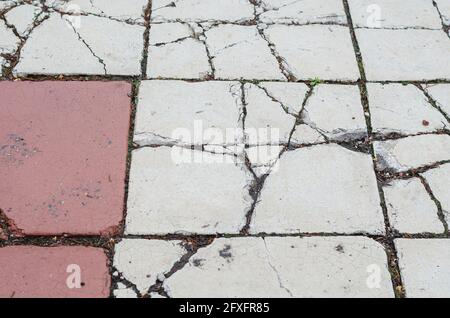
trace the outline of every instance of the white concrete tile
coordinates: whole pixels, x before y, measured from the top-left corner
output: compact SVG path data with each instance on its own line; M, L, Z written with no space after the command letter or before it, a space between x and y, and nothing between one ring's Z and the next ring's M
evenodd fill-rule
M114 262L113 266L118 271L120 276L136 286L136 287L141 294L145 294L151 286L155 284L159 276L163 275L169 272L175 264L187 252L180 241L147 240L143 239L124 239L115 246ZM123 291L123 287L116 290L121 295L130 296L130 290Z
M261 36L255 26L244 26L228 24L216 26L205 32L206 38L206 42L209 47L216 73L216 78L225 79L238 79L242 78L247 79L285 80L280 70L276 59L272 54L267 43Z
M31 33L22 50L20 61L14 71L17 75L28 74L70 74L103 75L107 74L116 75L139 75L141 71L141 58L143 50L143 39L144 27L93 16L87 16L77 17L81 20L74 20L68 16L61 17L53 13L50 18L46 20ZM52 30L58 29L57 34Z
M226 298L247 297L393 297L392 285L387 267L386 254L381 245L372 240L362 237L311 237L307 238L281 237L268 237L264 238L246 238L216 239L211 245L201 249L193 256L188 264L164 282L164 288L171 297L222 297ZM374 269L378 273L374 284L371 273ZM214 282L216 288L212 288L208 282Z
M368 28L400 28L427 28L440 30L442 26L439 14L431 1L415 0L409 0L406 6L403 0L349 0L350 11L354 25L357 27Z
M430 104L422 91L413 85L391 84L384 85L371 83L367 84L372 126L374 131L381 134L386 133L415 134L425 132L432 132L437 130L448 129L450 125L444 116Z
M108 17L124 21L137 22L144 23L144 12L148 2L147 0L67 0L47 0L46 3L49 7L54 8L61 12L79 14L79 13L96 15Z
M377 158L377 166L379 170L392 170L398 172L414 169L434 164L443 161L450 160L450 136L444 135L418 135L395 140L379 141L374 141L374 147Z
M245 223L246 212L252 203L247 189L251 179L241 163L237 166L232 161L228 162L227 155L218 155L176 147L161 147L159 148L146 148L134 151L130 176L128 203L128 210L126 222L126 233L139 235L146 234L162 235L167 234L205 234L228 233L238 234Z
M367 134L366 124L360 93L358 86L348 85L336 85L320 84L315 87L312 94L306 103L305 108L302 114L302 120L313 128L330 139L337 140L352 140L365 138Z
M239 82L214 81L193 83L181 81L173 81L153 80L142 82L139 91L139 99L137 108L134 138L134 142L142 146L180 143L185 144L211 144L216 145L235 144L235 138L242 143L242 126L238 123L243 110L241 105L240 86ZM207 137L214 133L216 138Z
M152 21L161 22L178 20L191 22L200 21L220 21L235 22L252 19L254 15L254 7L249 1L245 0L184 0L180 1L166 0L152 0Z
M12 9L5 14L5 17L9 24L14 25L18 33L23 36L27 34L30 30L37 15L43 11L40 7L26 4L25 4Z
M269 40L274 44L274 48L284 60L286 66L296 78L305 80L317 78L324 80L351 80L356 81L359 77L359 73L351 39L349 29L343 26L321 25L291 26L284 25L271 25L264 31Z
M323 0L319 1L315 0L305 0L301 1L285 0L262 0L260 6L264 12L259 17L260 21L266 23L294 23L298 24L319 23L327 23L346 24L347 20L342 1L338 0Z
M445 164L430 170L424 173L423 175L429 184L432 192L441 205L442 210L448 224L450 224L450 190L449 192L450 184L450 164Z
M396 239L395 243L397 250L402 279L406 292L406 296L410 298L443 298L450 297L450 239Z
M443 21L446 25L450 25L450 2L447 0L434 0L438 9L442 17Z
M450 79L450 64L447 57L450 50L450 42L447 35L441 30L401 30L357 29L356 34L360 47L367 78L372 81L415 81L439 79Z
M436 102L438 107L446 114L449 119L450 117L450 84L439 84L435 85L425 86L426 91L428 92L435 101Z
M438 219L438 210L436 205L431 199L420 179L414 178L406 180L394 180L384 187L386 206L388 211L390 223L393 228L401 233L415 234L420 233L433 233L442 234L444 231L443 223Z
M337 145L319 145L287 152L279 160L279 167L276 173L269 175L262 190L259 202L256 206L250 229L251 233L320 233L324 232L337 233L353 233L362 232L374 234L384 234L384 223L375 176L370 156L365 154L353 152Z

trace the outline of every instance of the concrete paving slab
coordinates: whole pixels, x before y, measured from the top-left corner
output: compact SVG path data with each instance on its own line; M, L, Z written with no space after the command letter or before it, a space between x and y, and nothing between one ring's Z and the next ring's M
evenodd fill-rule
M251 199L248 193L248 187L251 179L244 169L242 163L236 166L231 157L226 155L219 155L177 147L160 147L158 148L145 148L134 151L130 177L128 200L128 210L126 222L126 233L135 235L150 234L162 235L169 234L205 234L228 233L238 234L245 223L246 213L251 204Z
M250 229L251 233L357 233L384 234L384 223L371 159L369 155L353 152L337 145L319 145L287 152L280 158L278 171L267 178L254 212L252 223Z
M269 41L273 44L274 48L281 58L285 68L298 79L308 80L317 78L323 80L355 81L359 78L359 74L348 27L328 25L309 25L303 26L281 25L270 25L264 32ZM291 39L297 39L294 43Z
M390 84L384 85L371 83L367 85L368 90L371 121L374 132L381 134L397 133L405 135L436 131L450 128L450 124L442 114L429 103L427 98L420 89L411 84L407 85L397 84Z
M217 239L209 246L201 249L192 257L187 265L165 280L163 285L168 294L173 297L276 297L393 297L392 286L386 265L386 255L381 245L369 239L361 237L312 237L308 238L278 237L269 237L265 238L225 238ZM374 268L378 269L375 284L372 284L370 272ZM210 281L214 281L216 288L210 288Z
M118 271L121 278L135 285L139 292L143 295L147 293L150 287L156 283L159 277L167 273L187 252L180 241L147 240L141 239L125 239L116 245L114 257L114 268ZM115 290L121 297L124 293L128 296L131 296L129 289L119 287Z
M81 74L96 75L141 75L141 61L143 49L143 42L144 26L134 25L103 17L88 15L79 16L75 19L69 15L60 15L56 13L51 13L49 18L42 22L29 36L22 50L19 62L14 70L15 75L38 74L47 74L52 75L56 74L75 75ZM58 33L50 32L58 28Z
M337 140L346 141L367 138L367 133L366 122L359 89L357 86L349 85L336 85L320 84L315 87L311 96L306 103L304 111L302 114L302 121L318 131L321 134L331 140Z
M445 164L428 171L423 174L431 189L434 195L439 202L441 206L442 211L447 222L447 224L450 224L450 194L448 190L450 183L450 164Z
M450 84L441 84L437 85L426 85L425 88L426 90L434 100L443 113L448 117L446 118L450 118Z
M359 44L366 73L367 79L371 81L417 81L443 79L450 79L450 66L447 62L447 56L450 49L450 43L447 35L441 30L387 30L365 29L357 29L356 33Z
M399 232L412 234L423 233L431 233L442 234L445 230L443 225L438 216L438 208L427 192L424 186L418 178L404 180L396 180L391 182L383 188L390 222L392 227Z
M397 172L402 172L432 165L450 160L450 136L443 134L441 135L424 135L412 136L395 140L377 141L374 142L374 147L377 158L377 170L389 170Z
M398 251L399 263L406 292L406 296L410 298L438 298L450 296L450 247L450 240L446 239L396 239L395 244Z
M259 16L259 20L264 23L313 24L313 23L346 24L347 20L342 1L336 0L323 0L319 2L312 0L295 1L289 0L261 0L258 8L263 12Z
M424 28L440 30L442 27L441 20L438 12L434 6L432 1L414 0L410 0L406 6L403 1L395 0L349 0L350 12L356 27L365 28L383 28L387 29Z
M174 2L170 0L152 0L152 6L153 6L151 19L156 22L179 21L191 22L214 21L218 21L237 22L245 20L252 19L254 14L254 8L251 2L247 0L186 0Z

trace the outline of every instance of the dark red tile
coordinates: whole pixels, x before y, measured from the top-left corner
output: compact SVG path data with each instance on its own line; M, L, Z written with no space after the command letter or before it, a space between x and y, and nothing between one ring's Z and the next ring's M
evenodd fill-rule
M108 267L108 262L105 252L99 248L73 246L55 247L15 246L0 248L0 298L44 297L61 298L65 297L74 298L82 297L93 298L101 298L108 297L110 293L110 279Z
M44 82L0 82L0 207L10 226L10 232L21 235L53 235L66 233L80 235L110 234L115 232L123 216L123 210L127 151L131 102L131 84L124 82L65 82L48 81Z

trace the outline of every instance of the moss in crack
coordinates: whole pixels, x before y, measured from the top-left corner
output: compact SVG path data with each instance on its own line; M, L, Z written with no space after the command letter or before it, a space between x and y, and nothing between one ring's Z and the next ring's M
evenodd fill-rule
M322 80L316 77L316 78L310 80L310 84L313 88L314 87L322 83Z

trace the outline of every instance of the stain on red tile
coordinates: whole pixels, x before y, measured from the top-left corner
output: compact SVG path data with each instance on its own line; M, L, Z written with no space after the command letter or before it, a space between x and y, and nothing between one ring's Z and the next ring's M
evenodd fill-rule
M108 261L104 250L99 248L75 246L51 247L21 246L0 247L0 298L46 297L59 298L67 297L72 298L86 297L91 298L101 298L108 297L110 293L110 278L108 268Z
M131 84L124 82L66 82L48 81L44 82L0 82L0 89L0 208L12 227L9 231L22 235L48 235L67 234L81 235L112 234L117 230L123 216L124 190L131 101Z

